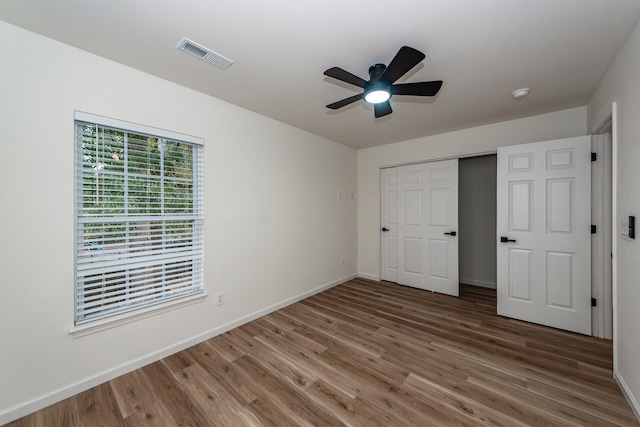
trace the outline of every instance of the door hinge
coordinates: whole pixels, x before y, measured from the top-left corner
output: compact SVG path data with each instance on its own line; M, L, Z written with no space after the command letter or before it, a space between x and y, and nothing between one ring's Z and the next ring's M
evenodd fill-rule
M597 160L597 153L593 152L591 154L591 161L593 162Z
M597 226L595 225L591 225L591 234L596 234L597 232Z
M595 298L591 298L591 305L592 307L596 307L597 305L597 299Z

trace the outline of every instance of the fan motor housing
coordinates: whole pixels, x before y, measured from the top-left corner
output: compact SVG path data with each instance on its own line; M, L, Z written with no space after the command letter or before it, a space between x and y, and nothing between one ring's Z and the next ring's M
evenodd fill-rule
M377 81L387 68L386 65L382 64L374 64L376 65L372 65L369 69L370 81Z
M364 98L366 102L373 103L382 102L380 101L372 101L368 99L368 95L373 92L379 91L386 92L388 95L387 101L391 96L390 84L384 81L381 81L380 78L383 74L387 67L383 64L375 64L370 67L369 70L370 79L367 83L364 88Z

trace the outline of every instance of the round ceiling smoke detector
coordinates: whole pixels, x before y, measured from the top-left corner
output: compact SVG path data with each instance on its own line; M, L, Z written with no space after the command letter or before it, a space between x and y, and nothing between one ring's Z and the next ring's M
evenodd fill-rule
M517 100L521 99L527 96L530 91L530 89L528 88L520 88L522 89L518 89L513 92L512 93L513 98Z

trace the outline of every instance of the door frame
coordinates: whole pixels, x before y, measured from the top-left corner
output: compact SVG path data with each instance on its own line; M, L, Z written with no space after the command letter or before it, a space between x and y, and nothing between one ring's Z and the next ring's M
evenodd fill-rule
M613 253L613 242L614 234L612 230L613 221L612 186L612 169L613 165L612 158L612 117L611 113L592 134L592 151L597 152L597 161L593 164L592 177L597 180L592 182L598 186L592 189L592 223L597 226L597 232L593 235L592 248L602 257L593 257L592 274L592 296L597 298L597 306L592 308L593 322L593 336L612 340L613 323L612 325L613 313L612 280L613 256L605 256ZM594 139L607 134L609 138Z
M613 368L614 378L618 370L618 358L617 339L618 335L617 306L617 284L618 280L617 267L617 250L619 238L618 234L617 189L618 163L618 153L617 102L612 101L610 113L590 131L594 135L600 133L607 128L610 123L611 129L611 235L611 282L612 314Z

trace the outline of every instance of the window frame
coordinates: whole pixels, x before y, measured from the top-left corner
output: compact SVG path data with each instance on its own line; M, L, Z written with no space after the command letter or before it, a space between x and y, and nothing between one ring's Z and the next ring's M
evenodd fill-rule
M74 162L75 166L74 177L74 204L74 321L70 333L80 336L134 320L163 312L186 305L201 301L207 296L204 286L204 224L203 169L204 139L190 135L79 111L74 111ZM184 246L193 252L191 269L193 277L190 290L180 290L177 294L158 297L158 292L151 293L155 298L122 308L109 308L99 314L83 318L79 314L79 294L83 277L79 271L79 258L86 255L86 242L84 233L80 230L81 224L86 223L87 211L83 202L83 195L84 172L82 156L82 136L80 132L81 127L88 124L103 127L128 134L140 135L178 143L191 145L192 167L192 190L189 201L193 206L191 214L184 217L192 221L191 244ZM165 215L164 206L161 213L152 215L153 220L164 224L171 215ZM132 258L131 246L127 243L126 249L127 257L123 257L122 265L128 265ZM162 267L162 294L167 287L165 272L166 267ZM163 184L160 196L163 201L168 193ZM167 243L164 232L161 240L163 253ZM119 217L120 222L125 218L135 218L135 215L125 214ZM164 160L160 160L161 174L165 173ZM130 172L128 164L123 172L123 176L129 176ZM123 198L123 207L129 202L129 198ZM127 228L133 220L123 222ZM127 278L125 288L129 289L130 282ZM106 221L111 217L104 215Z

